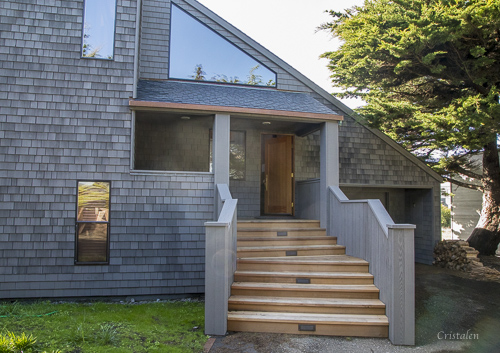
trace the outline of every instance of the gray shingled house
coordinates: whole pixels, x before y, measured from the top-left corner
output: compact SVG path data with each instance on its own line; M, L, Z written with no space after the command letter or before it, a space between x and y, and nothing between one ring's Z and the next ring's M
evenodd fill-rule
M351 110L249 37L194 0L40 0L0 1L0 192L0 299L31 298L193 295L207 293L207 333L223 333L228 329L347 335L388 336L396 343L412 344L413 262L431 263L433 246L440 237L440 177L380 132L372 130L356 120ZM249 283L274 284L293 294L285 304L293 307L305 297L315 296L301 291L327 286L330 294L308 314L270 308L275 325L245 315L269 305L263 298L287 297L276 292L244 292ZM365 288L374 313L356 313L354 308L364 297ZM325 307L332 308L333 325L322 327L313 316L326 315ZM354 286L347 298L331 299L340 285ZM276 265L274 277L265 276ZM275 319L284 318L283 328ZM352 318L343 323L342 314Z

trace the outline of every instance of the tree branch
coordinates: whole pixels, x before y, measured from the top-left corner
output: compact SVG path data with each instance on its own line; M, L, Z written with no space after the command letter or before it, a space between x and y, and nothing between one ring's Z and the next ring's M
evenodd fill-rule
M448 181L456 185L470 189L475 190L482 192L483 192L483 188L481 186L473 184L462 182L447 176L442 177L447 181Z
M479 174L469 170L463 168L459 166L454 166L448 170L452 171L450 172L454 172L465 175L466 176L475 179L480 180L482 179L482 175Z

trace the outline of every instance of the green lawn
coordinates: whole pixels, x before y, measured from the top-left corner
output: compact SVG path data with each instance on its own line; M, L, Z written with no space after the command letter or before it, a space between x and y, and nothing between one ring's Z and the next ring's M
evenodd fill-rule
M153 353L158 352L202 352L207 338L204 334L204 303L199 301L167 301L169 302L131 303L58 303L42 302L29 304L25 303L0 303L0 353L11 351L2 351L2 339L8 338L9 332L19 337L24 333L36 337L36 344L32 352L51 352L59 350L64 353L139 352ZM24 350L25 353L31 350Z

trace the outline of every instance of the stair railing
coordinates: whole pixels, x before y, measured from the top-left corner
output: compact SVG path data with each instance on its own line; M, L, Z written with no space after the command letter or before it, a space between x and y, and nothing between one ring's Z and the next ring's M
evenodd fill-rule
M217 221L205 223L206 235L205 258L205 334L210 335L225 335L227 331L228 302L236 268L237 224L237 199L232 198L227 184L216 184L216 197Z
M346 254L364 259L370 263L370 272L374 277L374 284L380 289L380 300L386 304L386 314L389 320L389 338L394 345L415 345L415 327L414 234L415 225L407 224L395 224L380 201L381 200L349 200L337 186L330 186L328 194L328 234L337 236L338 242L346 247Z

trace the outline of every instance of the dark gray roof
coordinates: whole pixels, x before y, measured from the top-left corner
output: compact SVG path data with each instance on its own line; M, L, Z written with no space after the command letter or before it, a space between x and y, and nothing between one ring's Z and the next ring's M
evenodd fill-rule
M139 80L136 100L171 103L247 108L273 110L298 112L322 114L338 114L306 93L285 92L270 88L261 88L236 86L195 82L161 81Z

